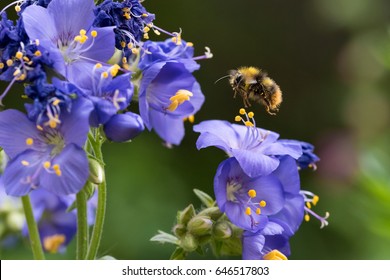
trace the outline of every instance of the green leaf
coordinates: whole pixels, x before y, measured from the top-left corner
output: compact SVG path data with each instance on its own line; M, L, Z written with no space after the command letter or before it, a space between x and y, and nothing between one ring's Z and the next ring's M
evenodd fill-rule
M157 234L150 239L150 241L159 242L163 244L165 243L169 243L173 244L178 245L178 238L173 235L170 234L160 230L159 229L158 234Z
M182 224L185 225L194 217L196 213L195 209L191 203L190 205L186 207L183 211L179 211L177 217L178 224Z
M175 251L174 251L170 257L170 260L185 260L186 258L187 253L180 247L177 247Z
M213 198L204 192L200 190L196 189L193 190L195 194L206 207L213 207L215 204L215 202Z

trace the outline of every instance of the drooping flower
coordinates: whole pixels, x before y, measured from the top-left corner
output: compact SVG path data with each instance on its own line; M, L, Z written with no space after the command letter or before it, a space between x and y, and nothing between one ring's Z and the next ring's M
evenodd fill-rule
M294 140L290 140L282 139L281 142L287 143L291 143L300 145L302 148L302 154L297 160L297 164L300 169L311 168L315 169L316 171L316 163L320 160L318 156L314 153L314 146L311 144L306 142Z
M89 74L97 62L107 62L114 52L114 36L113 27L93 27L94 15L93 10L95 6L93 0L85 0L81 1L75 0L52 0L46 8L35 5L28 6L22 13L23 24L30 40L38 42L40 46L49 51L54 61L54 67L56 71L77 85L82 84L84 80Z
M183 119L195 114L200 108L204 101L204 97L201 91L200 86L194 77L188 70L183 63L175 61L169 61L167 62L157 62L144 69L140 87L139 102L140 114L146 126L149 130L154 129L159 136L168 143L178 145L184 137L185 132Z
M245 230L253 232L260 232L265 230L269 235L284 232L291 236L298 228L304 216L304 201L303 197L300 193L300 181L298 172L294 159L289 156L286 156L280 159L280 163L278 167L275 171L268 175L253 177L249 177L240 166L238 161L233 157L226 160L221 163L218 168L214 180L214 190L217 203L222 212L224 212L232 223Z
M10 109L0 112L0 145L11 159L4 172L2 179L7 194L15 196L22 196L37 188L44 188L56 194L61 195L76 193L82 189L89 175L87 156L82 147L85 143L89 129L89 116L92 109L90 102L78 97L73 103L71 112L63 110L60 119L49 121L41 126L29 120L26 115L16 110Z
M227 153L230 157L234 157L239 163L241 167L248 176L253 177L263 175L267 175L274 171L280 164L279 156L288 155L297 160L302 154L301 144L285 142L278 140L279 134L256 127L253 118L253 113L251 112L248 114L252 121L248 120L242 125L232 124L227 121L215 120L204 121L199 124L194 126L194 131L201 133L196 144L198 149L213 146L221 149ZM239 110L244 114L246 114L244 109ZM237 121L242 119L238 116Z
M104 126L104 131L107 138L112 141L117 142L125 142L131 140L140 134L144 130L144 126L141 116L131 112L127 112L123 114L117 114L111 117L111 118Z

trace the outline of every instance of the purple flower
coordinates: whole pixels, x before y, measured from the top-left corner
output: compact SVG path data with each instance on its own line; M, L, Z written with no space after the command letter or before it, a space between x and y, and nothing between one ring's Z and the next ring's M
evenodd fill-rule
M131 112L127 112L123 114L117 114L111 117L111 118L104 126L104 131L108 139L115 142L125 142L131 140L140 134L144 129L144 125L141 117L138 115Z
M280 136L276 133L252 126L248 126L233 124L226 121L216 120L208 120L194 126L194 131L201 133L196 144L198 149L214 146L223 150L231 157L235 158L243 170L248 176L253 177L270 174L278 167L280 162L279 157L283 155L288 155L297 160L302 154L301 145L294 143L288 143L276 140Z
M315 147L311 144L306 142L294 140L288 140L284 139L279 141L289 144L297 144L301 146L302 150L302 154L297 160L297 164L299 168L303 169L308 168L312 168L316 171L316 163L320 160L318 156L313 152Z
M270 235L284 233L291 235L297 230L303 218L304 212L304 199L300 192L300 183L298 171L294 159L288 156L286 156L280 159L280 164L276 170L269 175L254 177L249 177L243 170L235 158L230 158L222 162L218 168L214 180L214 189L217 203L222 212L224 212L232 223L245 230L253 232L258 232L265 231Z
M168 143L178 145L184 137L185 132L183 119L195 114L200 108L204 102L204 98L199 85L193 76L188 70L183 63L170 61L168 62L157 62L144 69L140 87L139 102L140 114L146 127L150 130L153 128L160 137Z
M88 160L85 152L82 147L85 143L89 129L89 117L92 107L89 101L78 98L73 102L71 113L64 109L60 119L51 120L41 126L29 120L26 115L16 110L11 109L0 112L0 145L11 159L5 170L2 178L7 194L15 196L24 196L31 190L40 187L59 195L76 193L82 189L89 175Z
M82 84L83 80L88 76L97 61L105 62L114 54L114 36L113 27L93 28L94 15L93 10L95 6L93 0L85 0L81 1L75 0L52 0L46 8L35 5L28 6L22 13L22 17L25 29L31 41L38 40L40 46L49 51L55 63L54 68L71 82L78 84Z

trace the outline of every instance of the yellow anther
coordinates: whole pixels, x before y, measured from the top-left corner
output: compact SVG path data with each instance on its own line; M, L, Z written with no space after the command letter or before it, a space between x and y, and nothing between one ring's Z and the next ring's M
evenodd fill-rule
M60 99L55 99L52 103L54 106L58 106L61 101Z
M79 33L82 37L83 36L86 35L87 31L85 29L81 29Z
M33 54L38 57L42 55L40 51L38 50Z
M66 239L65 235L61 234L54 234L56 235L49 236L44 238L43 242L43 246L46 251L50 253L57 253L60 247L66 240Z
M130 50L131 49L133 48L133 44L132 43L128 43L127 46Z
M26 75L25 74L21 74L17 79L17 80L22 81L26 79Z
M19 51L17 52L16 53L15 57L20 60L21 59L23 58L23 53Z
M29 166L30 163L28 161L24 160L22 160L21 163L23 166Z
M108 73L107 72L103 72L102 75L103 78L108 78Z
M40 43L39 39L36 39L35 41L35 45L38 46L40 45Z
M43 131L43 130L42 126L38 125L36 126L38 130Z
M237 116L239 115L235 116L235 120L236 122L240 122L242 120L241 116Z
M20 69L16 69L13 74L13 76L17 76L21 74L21 70Z
M95 68L97 69L102 68L102 64L101 63L97 63L96 65L95 63Z
M151 28L152 26L153 28L153 23L151 22L152 23L148 23L147 26Z
M190 123L194 123L195 119L195 116L194 115L190 115L188 118L188 120Z
M147 13L143 13L142 16L143 17L148 17L148 14Z
M59 164L54 164L53 166L53 170L56 170L54 171L59 170L60 170L60 168Z
M51 166L51 162L49 161L45 161L43 164L43 166L45 169L49 169Z
M306 202L306 207L310 209L311 209L311 203L310 202Z
M249 118L253 118L254 117L254 113L253 112L249 112L248 115Z
M130 13L126 13L128 12L124 13L124 15L123 16L128 20L132 19L131 18L131 17Z
M122 63L125 64L127 63L127 58L125 57L122 58Z
M32 138L27 138L26 140L26 144L29 146L33 145L34 141Z
M24 56L23 59L25 62L29 62L30 60L28 57Z
M176 37L172 37L171 41L172 39L172 42L176 43L177 42L177 38Z
M251 216L251 208L249 207L247 207L245 211L245 214L249 216L250 214Z
M122 48L125 48L126 46L126 42L125 41L121 41L121 43L120 43Z
M18 12L22 11L21 10L21 7L18 5L15 6L15 11Z
M116 66L111 67L110 72L111 76L114 77L117 75L120 68L117 64Z
M79 42L81 42L82 38L82 36L78 35L76 37L75 35L74 41Z
M131 50L133 54L138 54L139 53L139 49L137 48L132 48Z
M273 250L265 255L263 257L264 260L288 260L286 256L282 253L279 251L275 249L276 250Z
M160 35L161 34L160 31L159 31L155 29L153 29L153 31L156 35Z
M26 95L21 95L21 98L26 99L30 98Z
M252 122L248 121L246 121L245 124L245 126L249 127L253 127L254 125Z
M13 65L13 60L9 59L6 61L7 66L9 67Z
M195 45L191 42L187 42L186 44L188 47L192 47Z
M148 41L149 37L148 33L144 33L143 37L146 41L147 39Z
M146 33L150 31L150 27L146 26L143 28L143 32Z
M185 102L185 101L189 101L191 96L193 96L192 92L182 89L178 91L177 91L175 95L170 98L171 103L167 108L167 110L172 112L176 110L178 106Z
M62 175L62 171L59 169L57 170L55 170L55 174L59 177Z
M259 215L261 214L261 209L259 208L256 209L256 214Z
M309 214L305 214L304 218L306 222L309 222L310 220L310 218Z
M319 196L315 195L312 200L312 202L314 206L318 203L319 199Z
M267 205L266 201L262 200L259 202L260 207L265 207Z
M254 189L250 189L248 192L248 195L252 198L256 197L256 191Z
M57 127L57 123L54 119L50 119L48 123L48 125L51 126L49 127L53 129Z
M243 108L242 107L239 111L239 112L241 115L245 115L246 114L246 110Z
M90 33L93 38L97 37L98 34L96 30L92 30L91 33Z
M4 67L4 63L0 63L0 69L3 69Z

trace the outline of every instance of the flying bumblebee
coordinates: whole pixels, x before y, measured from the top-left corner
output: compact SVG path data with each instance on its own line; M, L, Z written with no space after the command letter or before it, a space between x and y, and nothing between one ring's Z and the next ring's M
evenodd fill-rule
M250 101L261 103L266 107L266 110L269 114L274 115L278 112L282 99L282 92L278 85L269 77L265 71L255 67L241 67L236 70L231 70L228 75L230 84L234 92L234 99L238 93L242 98L245 107L251 106Z

